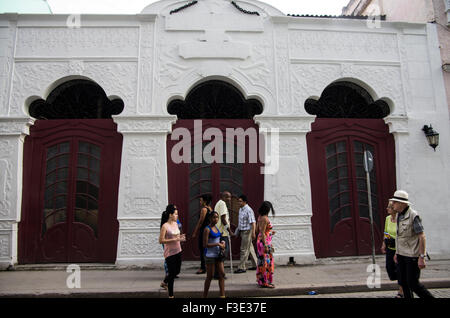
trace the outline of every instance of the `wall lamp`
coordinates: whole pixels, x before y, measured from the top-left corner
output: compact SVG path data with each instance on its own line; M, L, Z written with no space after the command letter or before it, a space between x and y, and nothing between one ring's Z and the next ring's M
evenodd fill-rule
M442 65L442 67L443 71L448 72L450 72L450 63L446 63Z
M424 125L425 126L421 129L423 130L425 134L429 144L434 150L435 152L435 148L438 146L439 142L439 133L433 130L433 129L430 123L430 126Z

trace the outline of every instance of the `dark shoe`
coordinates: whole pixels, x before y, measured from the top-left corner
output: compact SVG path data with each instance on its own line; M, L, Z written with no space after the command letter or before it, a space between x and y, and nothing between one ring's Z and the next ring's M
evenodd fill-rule
M200 269L195 273L198 274L202 274L206 273L206 270Z
M258 268L256 267L253 267L249 268L249 270L256 270Z
M233 272L236 274L245 273L246 271L247 270L239 269Z

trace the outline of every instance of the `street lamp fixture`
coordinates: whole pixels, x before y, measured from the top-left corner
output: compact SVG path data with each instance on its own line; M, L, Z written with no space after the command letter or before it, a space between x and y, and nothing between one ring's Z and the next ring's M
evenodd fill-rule
M439 133L433 130L433 129L430 123L430 126L424 125L423 130L425 134L429 144L434 150L435 152L435 148L438 146L439 142Z
M448 72L450 72L450 63L444 63L442 66L443 71Z

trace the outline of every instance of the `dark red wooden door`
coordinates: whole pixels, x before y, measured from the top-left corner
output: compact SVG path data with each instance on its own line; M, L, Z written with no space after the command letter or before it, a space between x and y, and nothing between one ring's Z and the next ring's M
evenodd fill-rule
M26 138L24 148L24 166L22 212L22 219L19 225L19 263L87 262L115 262L118 236L117 201L122 142L122 137L116 130L116 126L111 119L84 119L82 120L37 120L30 130L30 135Z
M372 209L374 224L375 247L378 253L383 236L385 210L389 197L395 189L395 151L393 138L383 120L379 119L316 119L311 131L307 136L313 211L312 224L316 257L368 255L372 253L371 228L370 224L366 175L363 165L363 154L365 150L370 150L374 157L374 168L370 174Z
M236 139L226 140L226 128L254 129L258 133L258 127L253 120L239 119L226 120L220 119L202 119L202 134L209 128L218 128L222 133L224 138L222 163L208 163L204 160L200 163L194 163L194 139L181 141L171 140L171 134L167 140L168 175L168 184L169 202L177 205L184 232L188 239L183 248L184 259L189 260L199 259L198 239L192 239L192 234L198 221L200 209L199 198L204 194L211 194L213 199L212 209L220 198L220 193L226 190L231 192L234 197L233 204L229 207L231 227L234 231L238 221L238 209L236 205L236 197L244 193L248 196L249 204L256 212L263 200L264 192L264 176L260 172L262 165L258 160L254 163L250 163L249 152L249 141L244 145L238 143ZM183 142L188 144L191 149L191 163L176 163L171 159L172 147ZM178 120L172 129L185 128L194 136L194 120ZM232 239L233 258L239 258L240 238ZM229 159L227 160L226 144L233 144L233 153L229 152ZM239 151L245 151L245 162L238 162ZM203 150L211 141L202 141Z

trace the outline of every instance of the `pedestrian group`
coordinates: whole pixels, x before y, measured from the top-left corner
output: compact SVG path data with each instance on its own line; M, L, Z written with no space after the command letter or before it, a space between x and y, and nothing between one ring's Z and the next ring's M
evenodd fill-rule
M200 267L195 274L206 274L204 285L203 297L207 297L212 279L217 278L219 285L220 297L225 297L225 276L224 261L228 257L232 260L230 245L231 237L241 237L240 256L240 261L235 274L245 273L247 269L246 263L249 257L253 266L247 270L256 270L256 281L261 288L275 288L273 281L274 270L272 237L275 233L268 217L269 212L275 215L272 203L268 201L264 201L259 209L259 217L256 221L253 209L249 206L246 195L239 196L238 201L240 207L238 225L234 233L230 227L230 222L227 204L230 205L232 197L230 191L224 191L213 209L211 207L212 197L208 194L202 195L199 200L201 208L198 221L192 234L192 239L198 239L198 245L200 253ZM168 290L169 298L174 298L174 281L181 269L181 256L182 252L181 243L186 241L186 235L181 233L181 223L178 218L178 210L174 204L169 204L162 215L161 220L159 243L163 245L165 262L164 266L166 275L160 286ZM252 243L256 238L257 231L257 254Z
M212 279L217 278L219 285L220 297L225 297L225 278L224 261L228 257L232 260L230 245L230 237L241 237L240 254L240 261L235 274L244 273L248 270L256 270L256 283L262 288L276 288L273 283L274 267L272 238L275 232L268 216L271 211L273 217L275 214L272 202L264 201L258 211L259 216L257 221L253 210L249 205L247 197L243 194L238 197L239 211L239 220L235 232L231 231L228 206L231 202L231 195L230 191L224 191L213 210L211 206L212 199L210 194L203 195L199 198L201 207L199 218L191 238L198 239L198 245L200 252L200 267L196 273L201 274L207 273L204 285L203 297L207 297ZM421 270L426 267L426 242L422 220L417 211L413 210L406 191L397 190L389 201L387 208L388 215L385 221L384 239L381 248L382 253L386 254L386 268L390 281L398 280L399 289L396 298L413 298L415 293L422 298L433 298L431 294L419 281ZM178 211L175 205L169 203L161 218L161 227L159 242L163 244L166 276L160 286L167 289L170 298L174 298L174 280L180 272L182 247L180 243L186 241L186 235L181 233L181 224L178 218ZM247 269L247 261L250 257L252 267ZM256 239L256 253L252 242Z

